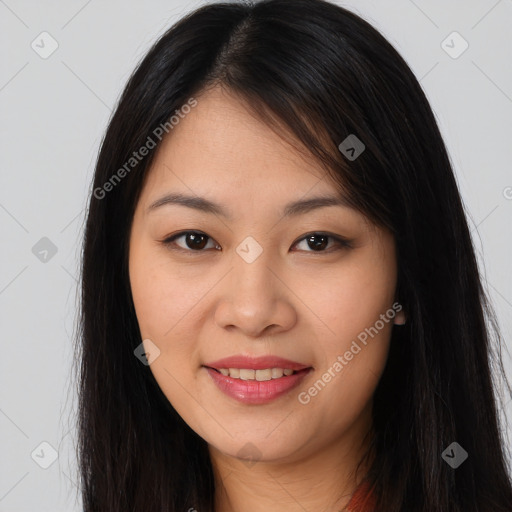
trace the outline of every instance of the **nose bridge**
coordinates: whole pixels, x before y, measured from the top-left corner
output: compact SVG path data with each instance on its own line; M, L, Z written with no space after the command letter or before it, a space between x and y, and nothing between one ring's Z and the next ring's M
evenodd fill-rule
M271 325L283 328L288 328L295 322L295 312L284 286L276 276L275 256L261 245L252 237L247 237L236 247L232 262L233 269L229 281L229 288L220 303L216 315L216 320L223 327L231 325L239 328L244 331L246 335L256 336Z
M262 245L253 237L249 236L238 245L233 260L234 270L233 274L234 286L234 292L240 305L245 303L252 308L258 305L260 308L267 307L277 299L274 297L275 289L274 276L271 269L275 261L273 256L268 248L264 249Z

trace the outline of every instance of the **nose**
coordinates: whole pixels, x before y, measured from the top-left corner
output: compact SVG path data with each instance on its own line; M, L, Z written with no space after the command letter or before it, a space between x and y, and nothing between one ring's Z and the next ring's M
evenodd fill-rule
M233 268L227 276L219 290L220 295L215 312L215 321L221 328L232 331L239 330L244 336L256 338L265 335L273 334L291 329L297 321L297 314L293 302L295 296L291 290L293 283L288 284L275 265L271 265L270 256L264 251L256 260L249 263L235 253L233 260Z

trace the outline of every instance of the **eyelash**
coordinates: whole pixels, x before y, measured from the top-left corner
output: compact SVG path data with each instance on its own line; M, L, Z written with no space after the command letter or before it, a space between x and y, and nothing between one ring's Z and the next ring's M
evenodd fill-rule
M336 251L344 249L352 248L351 242L339 236L324 232L310 232L305 235L294 243L293 245L295 245L310 237L315 235L320 236L324 236L337 242L340 247L336 248L332 248L325 250L317 251L311 250L302 252L309 252L315 254L329 254ZM200 231L187 230L179 232L159 242L165 246L170 250L187 253L198 254L204 253L205 249L194 250L192 249L185 249L176 245L173 241L188 234L203 235L210 240L214 240L205 233Z

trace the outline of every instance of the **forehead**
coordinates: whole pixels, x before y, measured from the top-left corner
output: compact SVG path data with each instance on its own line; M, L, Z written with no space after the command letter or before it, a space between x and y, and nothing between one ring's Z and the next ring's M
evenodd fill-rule
M338 188L326 174L321 165L298 140L294 139L287 127L268 126L252 112L244 102L220 87L216 87L196 97L197 105L186 114L182 114L178 122L164 139L159 147L147 180L148 189L176 186L189 188L188 192L215 191L220 195L224 189L230 193L236 190L238 194L249 187L253 194L259 192L269 195L272 190L286 195L292 191L305 193L313 187L315 193L340 193Z

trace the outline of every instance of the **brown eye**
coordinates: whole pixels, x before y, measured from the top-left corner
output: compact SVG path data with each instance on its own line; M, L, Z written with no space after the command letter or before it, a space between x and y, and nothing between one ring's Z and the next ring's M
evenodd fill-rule
M311 233L300 239L295 245L301 242L307 242L307 247L312 250L307 250L304 252L332 252L331 249L336 250L338 250L341 248L347 248L351 247L350 242L338 236L327 233L317 232L319 233ZM334 249L333 249L332 245L328 250L325 250L328 245L330 240L334 241L335 243Z
M178 233L163 241L164 245L175 246L179 250L201 252L206 246L209 239L213 241L209 236L204 233L195 231L187 231ZM184 239L184 246L180 245L174 242L179 239Z

